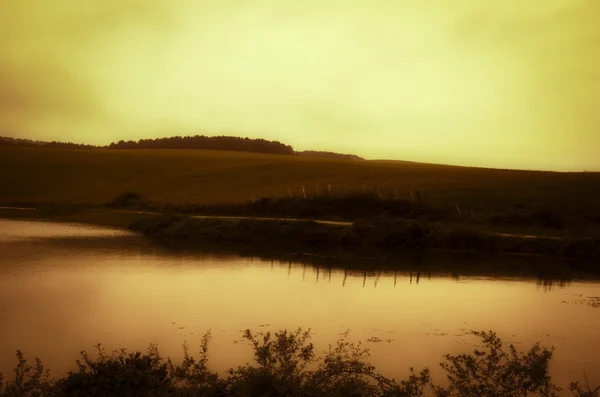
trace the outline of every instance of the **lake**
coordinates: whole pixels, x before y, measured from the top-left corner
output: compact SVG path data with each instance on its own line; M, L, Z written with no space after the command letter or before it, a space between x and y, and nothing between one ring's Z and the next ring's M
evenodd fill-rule
M464 256L412 254L402 258L324 258L319 256L230 253L226 250L190 250L161 245L126 231L71 224L0 220L0 371L8 376L15 363L15 351L20 348L30 359L38 355L56 376L73 369L80 350L92 351L98 341L108 349L123 347L133 350L146 349L150 343L157 343L162 354L180 359L183 341L196 348L204 332L211 330L209 365L218 372L251 359L249 345L240 342L241 330L248 328L260 332L311 327L314 342L319 352L348 332L349 341L361 341L371 352L372 362L385 376L405 377L409 366L431 368L436 381L443 381L438 365L445 353L470 352L478 342L464 333L470 330L492 330L519 348L527 349L537 341L556 348L551 370L556 382L564 388L570 380L582 380L584 371L592 383L600 383L600 284L597 277L563 268L546 259L512 257L476 259Z

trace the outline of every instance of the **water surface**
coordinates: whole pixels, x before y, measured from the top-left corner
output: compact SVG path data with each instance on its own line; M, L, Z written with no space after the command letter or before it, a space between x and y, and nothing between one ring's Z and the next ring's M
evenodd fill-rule
M117 230L75 225L0 220L0 372L8 373L14 364L14 352L19 348L27 355L39 357L58 376L73 368L74 360L82 349L91 350L99 341L109 348L145 349L149 343L157 343L163 353L175 358L181 357L181 344L185 341L196 347L204 332L210 329L212 334L210 362L213 369L220 371L251 359L248 345L238 342L244 328L262 331L311 327L318 352L348 331L350 340L363 342L371 351L373 364L387 376L403 377L410 365L418 368L429 366L441 381L437 364L445 353L469 352L477 342L464 334L469 330L495 330L505 340L525 349L537 341L556 348L552 371L557 382L563 386L570 380L583 379L583 370L594 383L600 382L600 311L594 298L600 296L600 285L594 277L565 270L552 270L538 259L505 258L491 262L461 263L441 257L419 257L419 261L385 261L378 270L362 271L361 267L378 265L374 258L357 264L349 259L334 259L290 256L282 260L263 255L262 259L231 254L181 251L156 245L134 234Z

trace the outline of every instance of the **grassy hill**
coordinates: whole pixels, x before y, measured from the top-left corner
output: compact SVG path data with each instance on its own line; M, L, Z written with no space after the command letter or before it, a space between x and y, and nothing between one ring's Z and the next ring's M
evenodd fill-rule
M333 195L344 195L344 189L350 193L363 193L363 187L376 194L375 185L382 196L391 197L410 198L410 190L415 197L417 190L424 203L442 206L458 206L464 211L506 212L533 209L545 209L582 214L600 214L600 173L560 173L487 169L399 162L357 161L311 157L257 154L236 152L192 150L144 150L16 148L1 147L0 152L0 204L23 203L73 202L106 203L125 191L136 192L148 199L176 203L237 203L263 197L286 197L289 189L294 197L302 196L302 185L308 196L315 196L317 182L321 193L329 196L328 187L330 183Z

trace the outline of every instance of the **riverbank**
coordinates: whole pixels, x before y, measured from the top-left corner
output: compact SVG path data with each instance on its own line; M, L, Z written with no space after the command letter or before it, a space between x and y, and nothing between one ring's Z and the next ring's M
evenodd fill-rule
M383 216L359 220L347 226L321 223L313 221L275 221L244 219L208 219L177 215L164 215L142 219L131 225L131 229L153 237L188 241L193 244L194 240L218 243L247 243L264 246L286 247L294 251L303 248L343 247L349 249L369 247L379 249L383 252L407 250L439 250L459 252L472 251L498 252L573 258L600 258L600 238L557 238L494 234L486 233L466 228L447 229L443 226L424 220L410 220Z
M58 222L81 223L129 229L153 238L175 241L192 246L202 244L238 244L247 246L276 247L279 251L294 252L325 252L335 248L347 251L366 250L383 254L411 250L415 251L436 250L455 252L478 252L505 253L588 260L600 258L600 237L574 237L538 236L484 232L466 225L435 222L419 216L403 218L385 215L357 220L353 222L335 222L314 220L195 216L180 214L159 214L146 211L68 206L36 209L18 209L0 208L0 217L25 220L30 219ZM593 265L585 264L585 270L598 271Z

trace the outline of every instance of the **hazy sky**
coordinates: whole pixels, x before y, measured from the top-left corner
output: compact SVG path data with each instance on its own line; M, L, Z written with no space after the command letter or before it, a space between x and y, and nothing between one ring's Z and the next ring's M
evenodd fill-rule
M565 170L600 169L600 0L154 0L0 0L0 135L104 144L114 140L190 134L229 134L280 140L299 149L316 149L355 153L368 158L385 158L500 167Z

